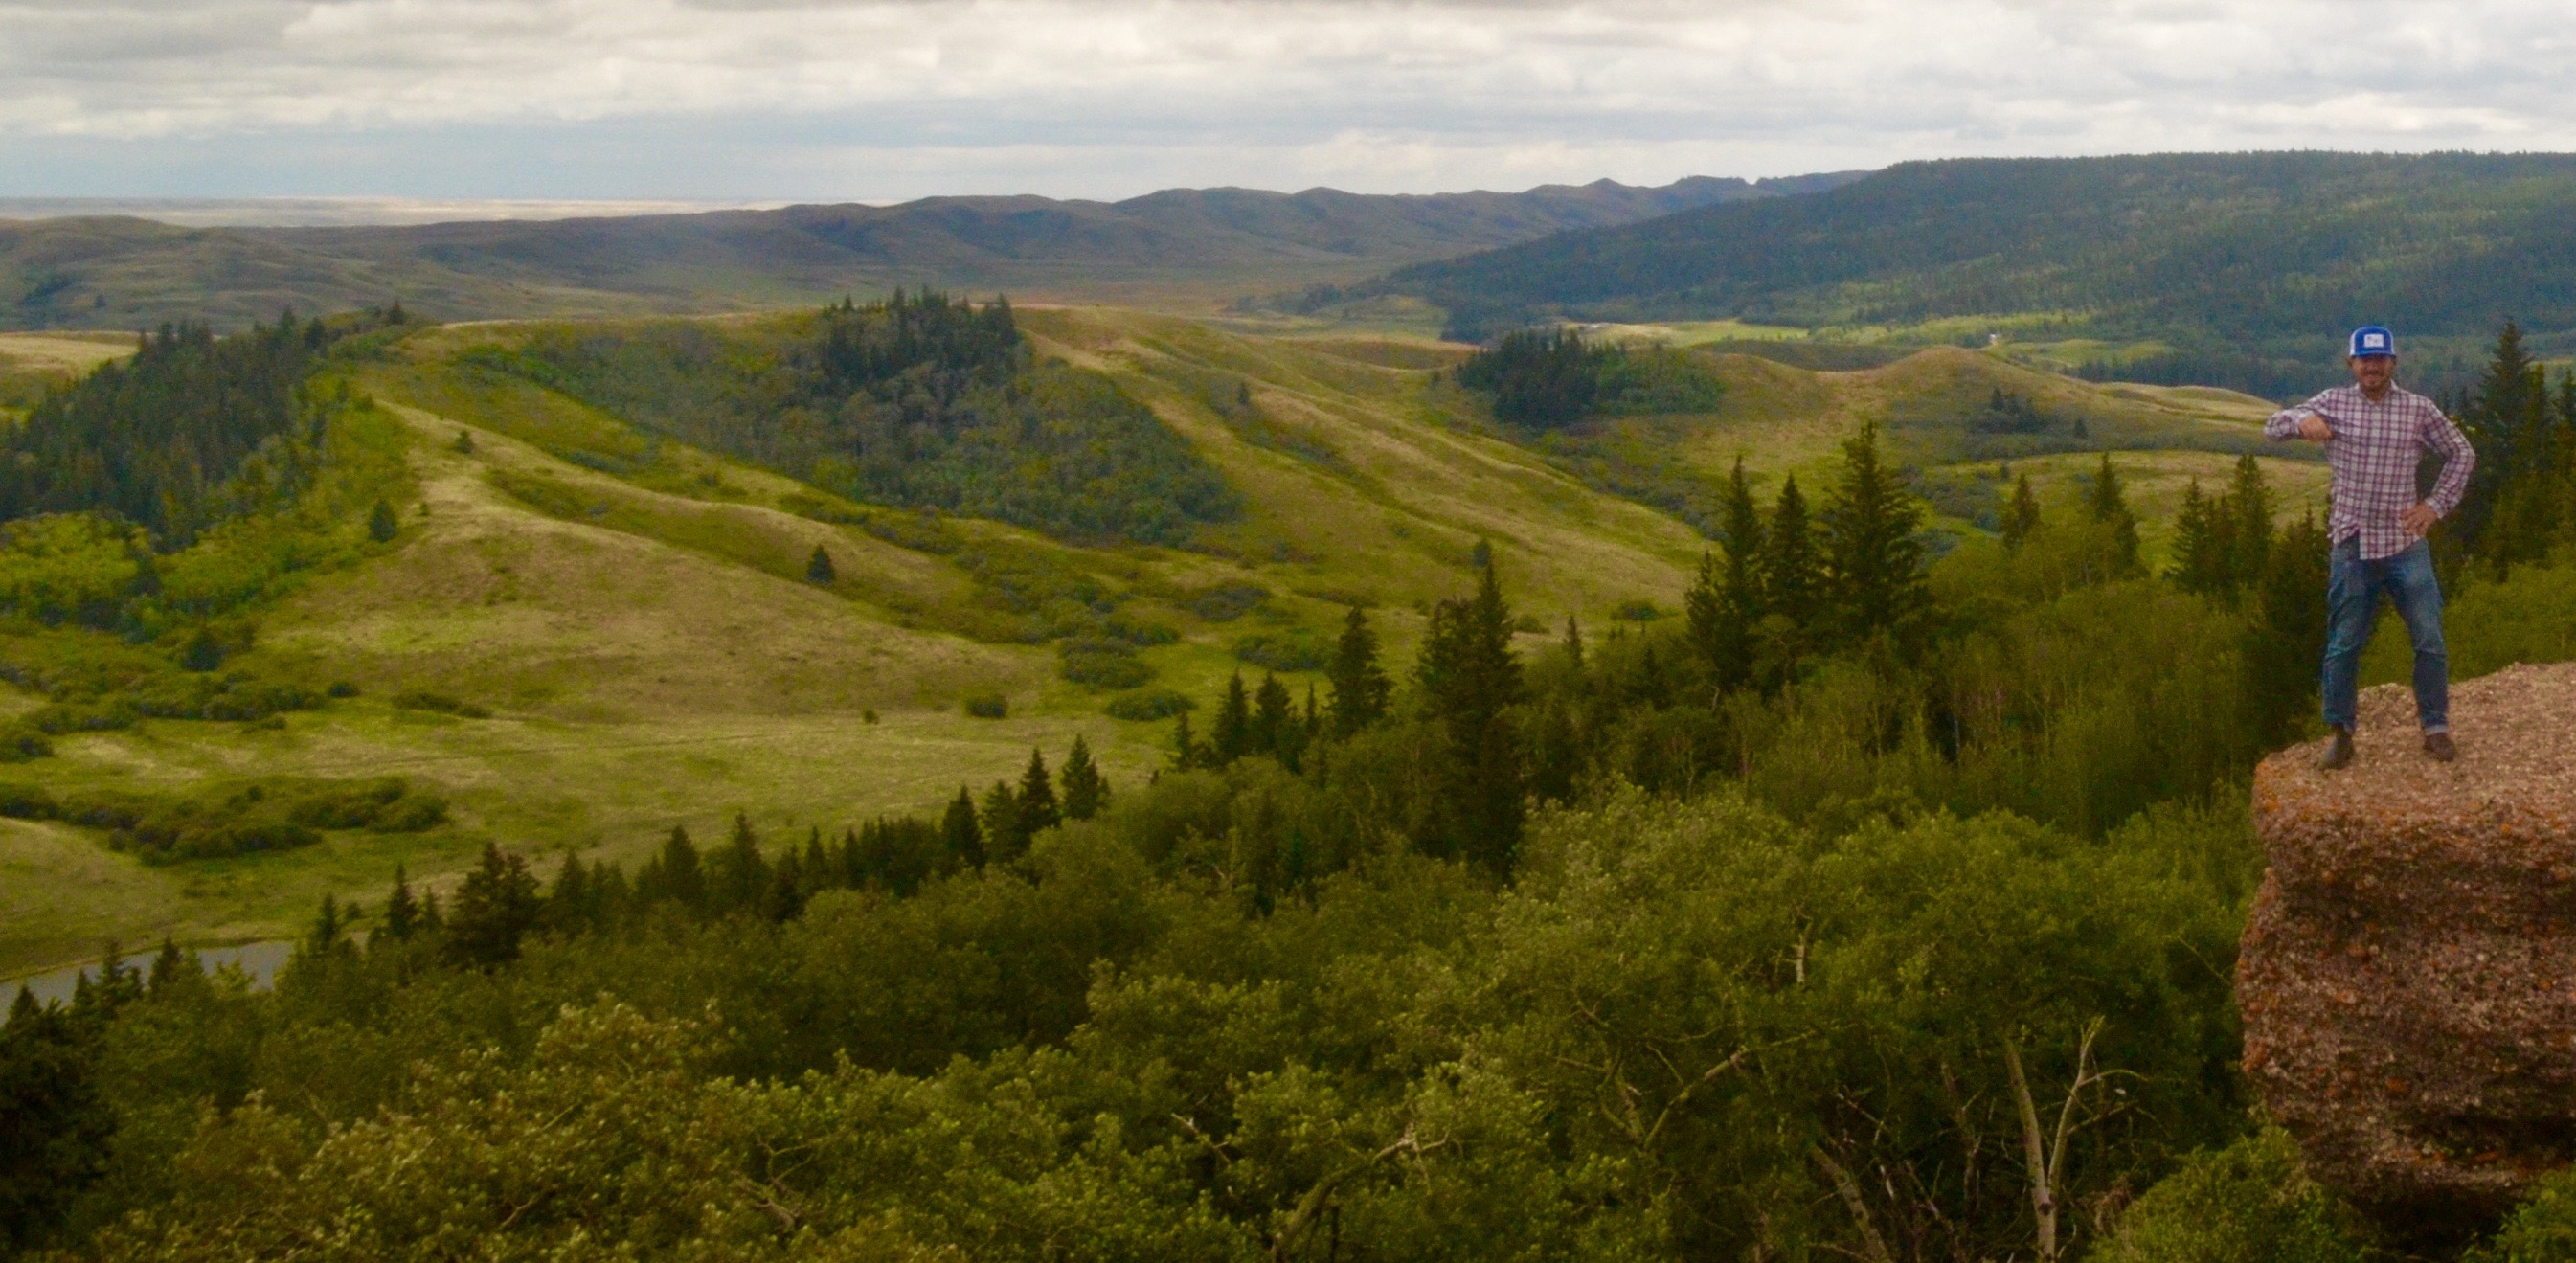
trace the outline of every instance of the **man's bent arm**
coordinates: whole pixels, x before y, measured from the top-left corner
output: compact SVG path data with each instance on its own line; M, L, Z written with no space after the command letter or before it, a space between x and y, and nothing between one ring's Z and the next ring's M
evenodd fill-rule
M2320 415L2318 403L2324 396L2320 394L2301 404L2276 413L2266 421L2264 431L2266 438L2276 442L2301 438L2301 425L2308 417Z
M2444 464L2435 486L2423 502L2438 515L2447 517L2456 509L2463 496L2476 462L2476 454L2456 424L2437 410L2432 410L2431 418L2421 424L2419 436L2424 446L2442 455Z

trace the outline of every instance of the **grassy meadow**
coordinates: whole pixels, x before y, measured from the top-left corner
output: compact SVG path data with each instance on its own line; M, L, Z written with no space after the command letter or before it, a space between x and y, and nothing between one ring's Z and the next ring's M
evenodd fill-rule
M675 823L708 841L742 814L773 844L884 813L933 811L958 789L1017 775L1035 746L1054 764L1081 733L1117 786L1138 783L1161 763L1169 722L1111 719L1103 692L1060 679L1044 611L1074 592L1173 637L1138 651L1160 687L1212 702L1248 641L1328 643L1349 604L1368 606L1400 671L1432 602L1468 589L1477 542L1491 546L1533 646L1574 614L1596 628L1638 599L1675 611L1706 541L1689 513L1740 454L1768 494L1790 472L1819 491L1839 441L1877 421L1957 536L1974 532L1999 470L2029 474L2050 511L2071 511L2105 445L2113 448L2152 554L2188 478L2222 483L2238 451L2258 450L2263 402L2225 392L2079 383L1981 352L1936 349L1875 370L1818 373L1737 354L1719 361L1729 393L1715 415L1606 421L1550 442L1500 427L1445 376L1467 349L1404 330L1247 327L1104 307L1022 308L1037 351L1110 376L1224 474L1243 510L1178 547L1068 542L996 522L857 504L759 467L674 442L491 366L490 355L562 325L502 323L422 328L329 371L400 419L411 480L392 543L354 563L311 575L254 613L255 643L227 666L266 678L355 684L356 695L259 724L164 719L57 738L55 756L0 770L0 779L52 789L169 788L249 777L402 775L447 797L451 823L417 834L338 833L298 851L150 867L65 824L0 821L0 974L27 972L93 954L99 941L225 943L292 934L324 893L375 905L399 863L435 887L466 865L487 838L522 852L637 861ZM2089 433L2005 451L1965 422L2000 388ZM0 340L9 362L63 372L117 351L109 342L31 336ZM2322 465L2274 456L2265 461L2285 514L2317 498ZM960 703L987 691L1008 699L1006 719L970 718ZM486 718L395 703L407 695L440 696ZM817 545L835 562L829 584L806 577ZM1318 675L1284 673L1299 699Z

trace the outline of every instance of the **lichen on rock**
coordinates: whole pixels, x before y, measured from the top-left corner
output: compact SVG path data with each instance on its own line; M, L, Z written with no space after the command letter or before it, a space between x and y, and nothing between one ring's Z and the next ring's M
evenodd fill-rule
M2409 695L2400 685L2365 692L2353 766L2331 773L2317 768L2322 742L2277 753L2256 770L2252 816L2271 863L2242 943L2237 992L2245 1023L2244 1069L2271 1114L2299 1141L2312 1176L2403 1237L2454 1240L2492 1224L2542 1175L2576 1160L2576 664L2514 667L2455 687L2451 709L2459 760L2441 765L2422 755Z

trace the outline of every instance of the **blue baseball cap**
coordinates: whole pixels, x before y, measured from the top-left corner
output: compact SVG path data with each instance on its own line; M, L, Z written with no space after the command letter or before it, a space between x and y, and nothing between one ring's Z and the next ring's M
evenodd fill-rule
M2385 327L2373 325L2357 328L2351 333L2349 343L2349 358L2381 357L2394 357L2396 353L2393 333Z

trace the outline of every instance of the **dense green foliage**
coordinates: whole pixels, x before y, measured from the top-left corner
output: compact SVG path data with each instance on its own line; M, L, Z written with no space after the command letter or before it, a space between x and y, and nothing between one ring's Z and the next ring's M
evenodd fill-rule
M1230 519L1239 511L1236 497L1191 446L1105 377L1054 361L1036 362L1003 300L984 307L898 291L889 302L862 307L847 302L782 325L732 327L682 321L541 331L516 351L478 351L473 362L539 382L652 432L757 462L852 499L995 518L1073 539L1182 543L1197 523Z
M289 313L274 326L219 340L204 326L165 326L128 361L106 363L69 387L49 392L21 424L0 435L0 522L53 513L102 513L142 526L163 549L182 547L218 521L270 509L292 498L314 476L326 413L300 390L312 364L334 335L320 319L300 324Z
M395 777L356 781L304 778L275 778L214 784L172 794L132 790L86 790L58 797L36 786L0 785L0 816L55 820L105 831L112 849L134 852L149 865L297 848L321 841L323 831L363 829L381 833L420 832L446 822L445 800Z
M2508 315L2557 337L2576 330L2576 265L2554 246L2576 226L2576 160L2562 155L2276 153L1909 162L1817 196L1708 207L1638 224L1572 233L1448 261L1416 265L1352 292L1418 294L1448 310L1452 335L1476 338L1550 319L1732 318L1796 326L1907 325L1940 318L2056 313L2061 336L2144 336L2175 349L2128 377L2238 386L2277 396L2333 384L2340 334L2359 323L2387 323L2409 336L2479 337Z
M1561 429L1592 415L1648 415L1711 411L1718 406L1724 390L1712 368L1690 353L1664 347L1585 342L1575 331L1560 330L1514 330L1468 358L1454 370L1461 386L1490 395L1495 418L1508 424L1537 429Z
M2297 1148L2285 1132L2268 1127L2224 1149L2194 1155L2174 1175L2159 1183L2122 1217L2118 1233L2094 1256L2106 1263L2361 1263L2375 1256L2372 1234L2337 1199L2302 1175Z
M2324 542L2312 523L2274 532L2247 510L2268 496L2254 467L2202 509L2205 560L2146 576L2115 464L2098 471L2084 506L2049 516L2025 500L2006 532L1929 560L1912 543L1920 512L1862 431L1812 506L1790 482L1765 506L1739 475L1685 614L1531 641L1509 604L1507 554L1482 549L1474 591L1437 604L1410 670L1390 670L1365 612L1349 613L1319 692L1235 676L1200 732L1179 714L1172 763L1147 784L1108 786L1081 745L981 791L963 785L944 813L763 842L746 818L712 848L675 829L635 872L567 857L546 874L497 845L443 902L398 883L373 919L329 904L270 993L165 952L148 981L116 969L57 1012L23 1005L0 1036L0 1109L23 1135L0 1232L94 1258L437 1257L1291 1259L2007 1258L2230 1260L2357 1257L2363 1239L2246 1112L2229 989L2235 943L2260 867L2243 809L2243 776L2312 706ZM2496 610L2567 585L2562 553L2472 584ZM2544 1197L2504 1240L2544 1242L2561 1227Z

